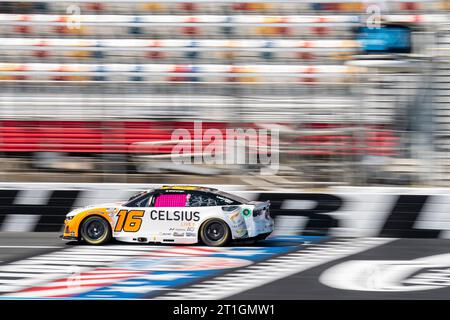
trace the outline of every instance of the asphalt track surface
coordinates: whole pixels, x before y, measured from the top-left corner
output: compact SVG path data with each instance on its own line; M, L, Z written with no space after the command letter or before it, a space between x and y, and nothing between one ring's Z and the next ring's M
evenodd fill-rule
M51 299L55 298L72 299L253 299L273 300L280 299L450 299L450 240L436 239L346 238L303 237L299 236L278 236L256 244L237 244L221 249L197 246L123 244L117 243L101 247L96 247L63 242L57 233L9 233L0 233L0 299Z

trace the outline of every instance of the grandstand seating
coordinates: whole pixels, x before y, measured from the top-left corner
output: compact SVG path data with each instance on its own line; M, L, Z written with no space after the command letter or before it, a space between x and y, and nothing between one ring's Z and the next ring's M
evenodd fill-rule
M448 156L450 149L450 123L449 119L450 113L450 108L448 107L450 103L450 88L449 84L450 80L450 24L443 24L439 26L438 41L436 51L436 64L432 71L434 75L432 85L433 88L432 101L434 105L434 116L435 114L433 136L436 141L436 156L433 160L434 164L438 169L433 171L434 177L432 177L442 185L447 185L450 181L450 160Z
M153 1L74 1L56 0L52 1L5 1L0 7L0 83L0 109L2 113L0 129L0 152L26 152L47 151L77 153L169 153L172 146L144 147L135 148L135 142L170 140L171 129L192 125L194 119L206 121L220 129L237 124L244 127L273 122L292 125L299 131L294 141L297 147L287 152L298 155L328 156L364 154L391 156L396 154L399 140L393 125L397 100L395 91L368 87L365 100L359 100L358 84L370 70L366 67L351 66L346 63L361 52L361 45L354 37L354 27L365 24L370 4L363 1L324 0L320 1L233 1L182 1L175 0ZM391 0L385 2L381 10L383 22L401 23L433 29L434 24L449 24L448 1L425 0L421 1ZM358 126L365 131L364 139L354 137ZM314 134L325 126L330 134ZM384 95L372 93L377 90L384 91ZM341 134L343 127L351 133ZM405 79L411 75L399 74Z
M193 123L181 122L163 123L144 121L121 122L65 121L1 121L0 126L0 134L2 138L0 142L0 152L55 152L78 153L134 153L157 154L168 154L172 153L173 144L135 145L139 142L152 142L171 141L172 130L180 128L188 130L191 134L193 139L200 139L193 128ZM301 155L349 155L362 153L374 155L392 155L396 140L391 131L372 126L365 141L362 145L351 136L330 134L326 135L301 137L297 140L299 148L290 153ZM208 123L201 131L202 137L208 128L219 129L226 138L226 123ZM316 124L315 127L325 127L329 130L334 127L346 128L342 125ZM242 127L251 128L255 126L250 123L241 123ZM205 140L204 147L210 143Z

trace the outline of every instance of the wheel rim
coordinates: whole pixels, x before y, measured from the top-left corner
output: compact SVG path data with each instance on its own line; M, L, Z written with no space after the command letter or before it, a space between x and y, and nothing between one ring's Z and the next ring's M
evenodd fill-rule
M218 222L215 221L208 224L205 229L205 234L208 240L215 242L219 241L220 240L224 237L225 233L225 229L222 223Z
M106 228L105 224L101 221L96 219L97 220L88 221L85 226L84 228L85 232L85 237L92 241L96 241L102 238L105 234Z

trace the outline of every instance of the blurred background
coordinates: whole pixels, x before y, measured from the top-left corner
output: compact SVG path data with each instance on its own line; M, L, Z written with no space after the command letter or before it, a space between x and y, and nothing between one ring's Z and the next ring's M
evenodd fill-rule
M129 0L81 1L52 0L48 1L0 1L0 180L4 182L92 182L244 184L261 189L349 185L450 186L450 0L417 0L356 1L350 0L256 1L212 0L182 1L172 0L150 1ZM277 175L260 175L260 165L174 165L171 160L173 130L180 128L193 130L195 121L202 121L203 129L252 128L276 128L280 133L279 150L280 166Z

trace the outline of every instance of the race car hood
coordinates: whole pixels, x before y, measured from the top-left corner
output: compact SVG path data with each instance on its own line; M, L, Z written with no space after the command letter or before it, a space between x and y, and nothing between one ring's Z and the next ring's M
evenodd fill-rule
M90 205L74 209L67 214L66 217L71 217L76 215L81 212L91 209L100 208L116 208L126 202L124 201L120 201L122 202L107 203L96 205Z

